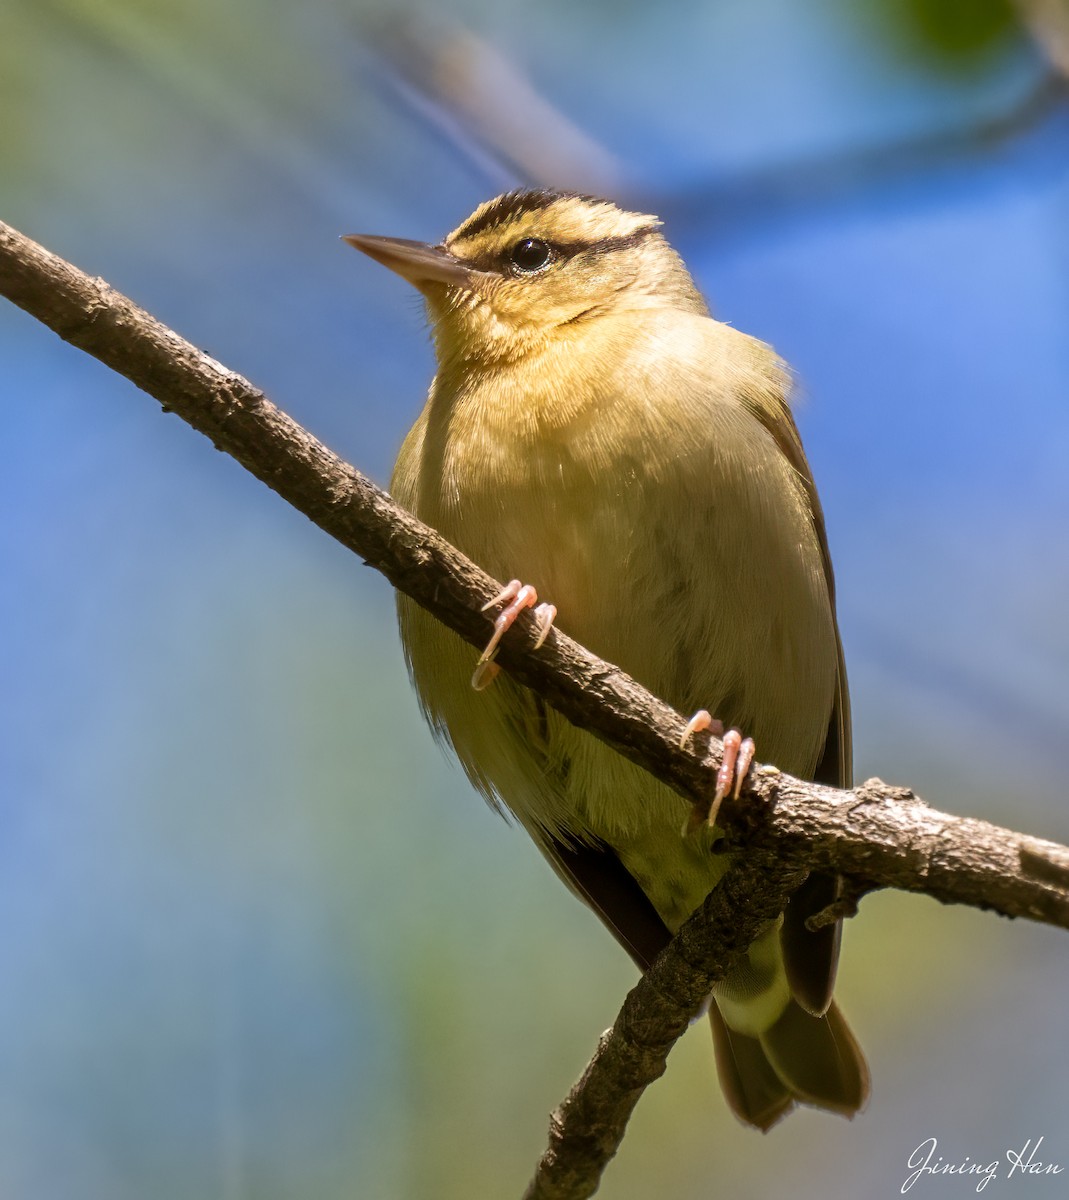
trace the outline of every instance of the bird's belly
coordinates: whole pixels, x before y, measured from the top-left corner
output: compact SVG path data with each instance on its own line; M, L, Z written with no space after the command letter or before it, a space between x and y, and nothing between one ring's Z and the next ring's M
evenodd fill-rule
M739 512L737 495L728 501L707 478L697 488L663 483L652 492L615 472L589 473L527 459L525 475L510 482L497 477L484 493L472 481L455 505L421 514L497 579L520 578L558 608L557 627L598 655L617 665L686 715L701 707L756 738L759 757L796 774L811 773L823 744L834 691L834 631L827 595L808 576L804 556L792 556L781 543L800 536L773 523L726 521L723 511ZM475 692L469 684L477 653L415 606L401 600L402 631L418 691L434 726L447 734L471 779L489 798L506 806L539 841L546 834L600 839L612 846L673 930L701 902L723 870L723 860L710 855L709 838L683 839L681 831L688 806L679 796L591 736L577 729L503 673L487 691Z

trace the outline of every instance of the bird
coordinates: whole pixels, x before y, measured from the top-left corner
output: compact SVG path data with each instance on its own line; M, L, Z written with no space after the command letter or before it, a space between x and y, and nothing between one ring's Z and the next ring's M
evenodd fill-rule
M791 373L770 346L715 318L657 216L624 210L609 200L562 191L526 188L489 199L438 244L357 233L343 239L414 286L425 298L437 366L425 406L401 445L390 487L393 497L505 585L493 641L481 655L403 594L398 597L398 619L406 660L424 716L489 803L526 830L563 882L595 912L644 971L728 868L714 818L680 830L680 799L668 787L566 720L492 661L517 612L534 606L543 638L554 626L628 673L682 713L697 713L688 730L712 723L741 754L734 786L737 792L755 742L764 760L798 777L847 788L852 772L849 698L823 511L789 404ZM842 885L833 874L812 873L713 993L708 1008L718 1073L728 1106L742 1122L765 1132L799 1103L851 1117L866 1103L870 1078L862 1052L832 996L840 940L838 920L811 932L805 921L835 903Z

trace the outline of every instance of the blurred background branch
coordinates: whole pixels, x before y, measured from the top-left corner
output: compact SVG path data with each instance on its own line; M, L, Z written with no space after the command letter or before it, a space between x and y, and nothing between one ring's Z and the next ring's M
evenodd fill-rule
M1038 73L1007 108L949 128L778 164L725 178L691 180L684 192L660 190L629 176L609 152L581 132L536 89L516 64L471 32L413 15L385 24L373 39L380 74L407 108L484 172L489 186L499 191L518 184L562 188L609 197L622 204L689 221L713 219L720 228L737 231L758 221L775 222L810 208L841 209L866 195L902 187L934 174L1003 170L1000 158L1043 164L1047 156L1022 140L1047 124L1062 138L1069 132L1069 84L1061 67L1067 10L1060 0L1023 1L1033 30L1056 70ZM1069 174L1069 163L1048 164L1063 177Z
M484 165L488 187L503 192L519 182L623 199L628 193L623 167L605 148L585 134L539 91L515 60L499 52L487 41L458 26L433 22L427 15L412 13L401 19L388 20L372 38L373 59L387 85L416 118L428 121L432 129L476 165Z

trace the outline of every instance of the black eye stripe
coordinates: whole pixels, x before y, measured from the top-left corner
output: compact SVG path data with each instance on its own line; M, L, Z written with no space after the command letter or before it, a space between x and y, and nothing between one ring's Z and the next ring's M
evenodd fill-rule
M627 235L602 239L594 242L581 242L573 243L562 251L570 257L585 250L595 254L611 253L636 246L645 240L648 236L657 232L657 226L650 225L642 227Z
M461 249L457 256L478 270L511 274L512 253L521 241L541 242L548 246L556 260L565 261L584 253L602 255L634 247L656 232L658 227L653 224L640 228L627 235L590 241L580 240L566 242L549 238L519 238L505 249L468 256Z

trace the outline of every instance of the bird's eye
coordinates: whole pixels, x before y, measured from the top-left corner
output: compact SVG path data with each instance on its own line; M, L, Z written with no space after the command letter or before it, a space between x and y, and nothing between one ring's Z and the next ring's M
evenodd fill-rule
M542 269L550 262L552 255L551 247L544 241L533 238L524 238L517 243L510 252L510 263L518 271L522 273L533 273Z

